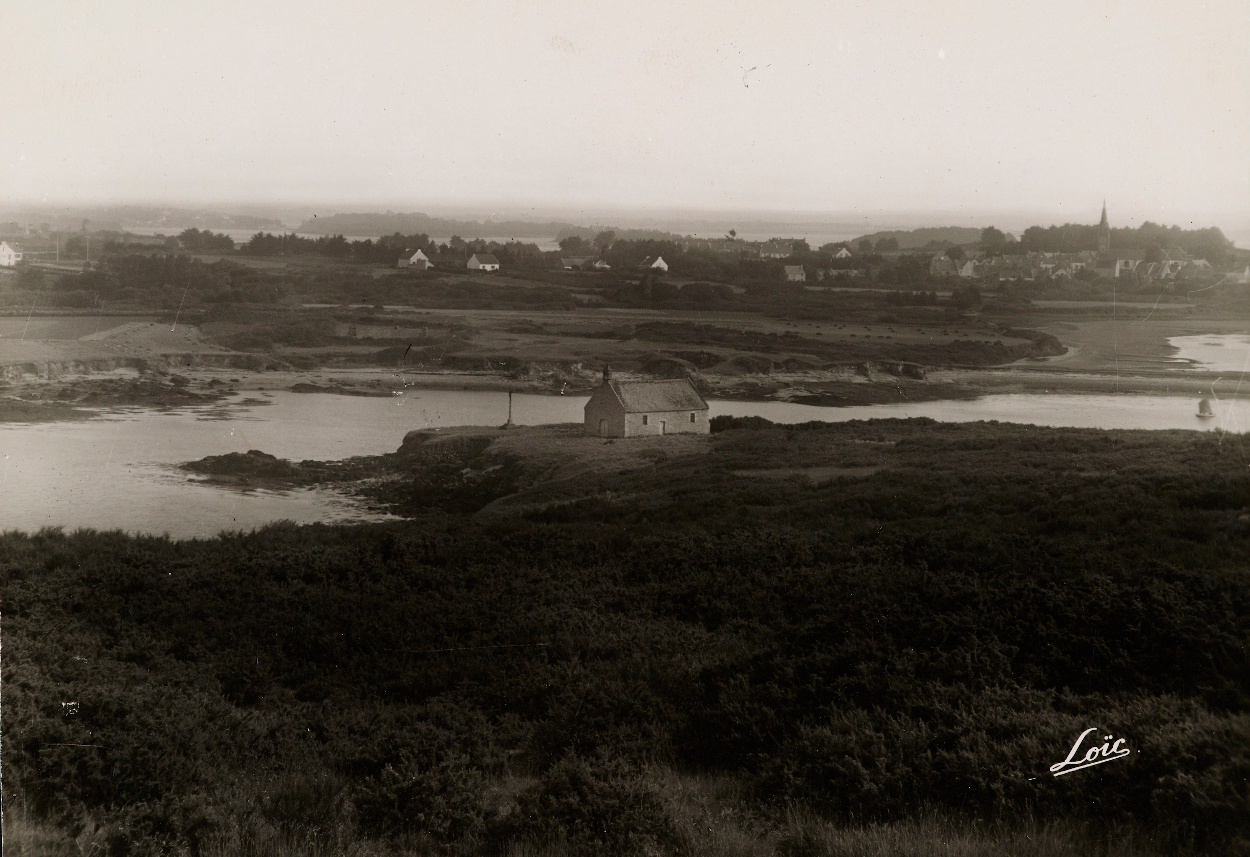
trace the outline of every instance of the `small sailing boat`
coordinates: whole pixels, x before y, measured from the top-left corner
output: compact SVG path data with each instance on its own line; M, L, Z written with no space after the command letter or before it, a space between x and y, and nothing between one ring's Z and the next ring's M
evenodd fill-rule
M1207 419L1214 418L1215 414L1213 411L1209 397L1203 397L1199 403L1197 417L1201 419Z

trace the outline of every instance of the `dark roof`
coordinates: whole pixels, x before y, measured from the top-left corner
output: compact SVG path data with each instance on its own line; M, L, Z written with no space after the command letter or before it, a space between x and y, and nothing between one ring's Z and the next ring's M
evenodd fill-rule
M1111 268L1115 267L1118 261L1139 261L1144 260L1147 251L1135 249L1114 249L1099 255L1097 262L1097 267L1102 268Z
M499 264L495 256L491 254L475 254L474 257L480 264Z
M687 411L708 410L707 404L688 380L672 380L636 381L624 382L613 380L607 382L611 389L623 406L626 413L640 413L674 411Z

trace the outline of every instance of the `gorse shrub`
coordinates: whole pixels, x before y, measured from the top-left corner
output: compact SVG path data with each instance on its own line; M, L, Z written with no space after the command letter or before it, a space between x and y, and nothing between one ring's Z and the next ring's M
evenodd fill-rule
M451 842L476 835L483 825L482 780L479 771L468 767L463 759L447 759L433 763L404 754L395 764L387 764L378 776L367 779L355 790L354 801L363 829L379 835L391 835L399 833L425 833L440 842Z
M296 770L283 773L265 785L259 810L266 820L279 827L301 827L317 830L332 830L339 826L352 826L354 810L347 785L338 777L326 772Z
M492 838L502 843L527 844L536 848L554 847L567 853L599 857L626 857L678 853L681 843L677 828L662 803L638 775L623 764L599 757L593 760L567 756L550 769L536 786L518 796L515 810L492 823Z
M898 823L927 807L969 818L1063 817L1148 830L1170 852L1230 853L1250 807L1250 525L1243 518L1240 447L1207 436L880 421L718 432L706 453L600 477L592 495L552 495L554 504L523 519L423 512L421 520L349 527L276 525L256 532L188 542L91 532L0 535L0 576L4 613L4 799L70 829L88 815L139 844L253 843L256 849L371 838L395 848L633 853L675 849L669 810L622 759L735 779L767 826L794 806L836 823ZM1057 779L1049 773L1082 731L1096 726L1127 741L1133 756ZM823 485L739 476L739 469L879 466L872 475ZM450 482L433 486L470 508L484 496ZM520 794L500 798L499 781L526 784Z

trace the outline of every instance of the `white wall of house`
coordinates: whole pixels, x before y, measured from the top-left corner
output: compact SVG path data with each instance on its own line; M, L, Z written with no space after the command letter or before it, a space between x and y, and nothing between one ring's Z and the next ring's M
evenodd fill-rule
M17 250L6 243L0 241L0 266L7 267L14 267L16 263L22 259L22 253Z
M690 410L647 413L626 413L612 390L604 385L595 390L585 407L584 416L584 433L589 436L608 437L625 437L658 436L662 434L710 434L710 419L707 410Z
M710 434L710 424L707 410L677 411L645 414L635 413L625 414L624 437L655 436L666 434Z
M584 418L584 430L586 435L605 437L625 437L625 412L609 387L601 386L596 389L585 407Z

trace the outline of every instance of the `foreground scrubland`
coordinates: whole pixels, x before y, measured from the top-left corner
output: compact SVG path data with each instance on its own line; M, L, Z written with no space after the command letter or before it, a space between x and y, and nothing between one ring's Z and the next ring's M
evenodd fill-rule
M721 419L707 449L691 453L656 445L650 466L598 472L574 498L568 485L512 507L475 485L457 515L414 508L411 522L350 527L284 526L193 542L90 532L0 536L3 596L5 844L19 853L917 855L1246 853L1250 821L1250 565L1250 461L1242 436L1180 432L1104 432L917 420L786 427ZM1049 772L1085 728L1124 738L1132 756L1055 779Z

